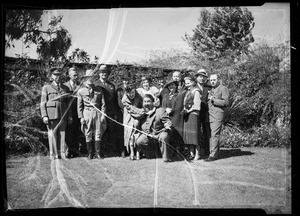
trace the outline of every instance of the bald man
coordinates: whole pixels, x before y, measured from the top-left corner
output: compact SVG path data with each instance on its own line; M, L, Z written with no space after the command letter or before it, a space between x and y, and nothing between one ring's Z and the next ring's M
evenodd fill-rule
M209 121L210 123L211 132L210 143L210 153L209 157L204 161L208 162L213 161L218 159L219 155L219 139L222 127L224 115L224 111L229 102L229 93L228 88L220 84L217 74L212 74L210 77L210 81L212 88L208 96Z
M78 119L77 108L77 99L76 97L72 97L68 100L68 104L71 103L70 108L73 121L72 123L67 125L66 132L66 142L68 146L68 151L66 155L67 158L75 157L79 155L79 134L81 133L80 126L80 119ZM79 88L77 68L73 67L71 67L68 71L69 81L63 84L69 88L69 92L74 96L78 95L77 94L77 89Z

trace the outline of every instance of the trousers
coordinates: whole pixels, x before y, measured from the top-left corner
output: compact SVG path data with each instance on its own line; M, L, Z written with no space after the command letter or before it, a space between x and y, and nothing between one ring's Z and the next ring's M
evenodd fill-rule
M104 122L101 122L100 119L102 114L94 109L92 108L88 109L84 109L83 114L86 123L85 125L81 125L82 131L84 133L86 140L86 142L90 142L93 141L93 135L95 140L96 141L100 141L105 129Z
M157 153L157 149L156 148L157 144L159 145L160 151L163 159L168 159L169 157L169 143L170 137L168 133L166 132L161 132L158 136L158 140L154 139L150 139L149 137L144 134L142 134L137 138L136 142L137 146L141 148L142 149L146 147L151 147L153 144L154 148L154 152Z
M219 156L220 147L219 142L220 135L222 128L222 121L218 120L215 120L210 122L211 133L210 140L210 153L209 157L216 158L220 157Z
M49 124L47 125L48 131L48 137L50 156L58 157L59 155L64 156L68 150L68 148L65 141L65 135L66 121L64 120L57 119L53 120L49 120ZM60 122L60 126L59 124Z

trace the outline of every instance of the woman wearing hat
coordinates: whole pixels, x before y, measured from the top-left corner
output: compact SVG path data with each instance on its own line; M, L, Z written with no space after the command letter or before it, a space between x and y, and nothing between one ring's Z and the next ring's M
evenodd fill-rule
M143 107L143 100L141 96L137 93L135 88L134 85L130 84L128 85L127 85L125 89L125 93L122 99L122 102L124 106L123 120L124 128L124 145L126 148L127 152L130 152L130 160L134 160L135 159L134 152L136 145L136 143L134 137L134 129L138 123L138 119L143 116L144 112Z
M186 87L187 87L187 92L184 98L183 105L182 115L184 116L183 139L186 145L189 145L190 151L190 155L188 159L192 159L197 160L200 158L200 147L199 143L200 123L198 119L201 107L201 97L199 89L196 86L196 81L194 77L189 76L184 78Z

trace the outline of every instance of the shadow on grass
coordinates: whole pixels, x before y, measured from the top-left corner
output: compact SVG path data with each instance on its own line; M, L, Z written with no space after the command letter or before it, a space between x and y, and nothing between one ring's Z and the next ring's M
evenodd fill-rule
M248 151L243 151L240 149L220 149L220 154L219 159L224 159L232 157L242 156L247 155L252 155L255 153Z

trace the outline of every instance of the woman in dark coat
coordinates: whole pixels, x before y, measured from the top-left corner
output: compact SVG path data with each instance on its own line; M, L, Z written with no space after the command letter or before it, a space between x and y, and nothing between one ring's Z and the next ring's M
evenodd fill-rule
M200 125L199 120L198 120L201 107L201 97L199 89L196 86L196 82L194 78L195 77L189 77L189 76L184 78L186 87L187 87L187 92L184 98L183 105L184 106L182 112L181 112L184 117L184 124L183 139L186 145L189 145L190 150L190 154L189 159L195 158L193 159L197 161L200 157L200 144L199 146L200 139L199 141Z

